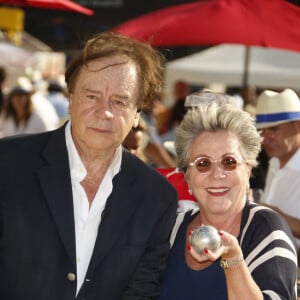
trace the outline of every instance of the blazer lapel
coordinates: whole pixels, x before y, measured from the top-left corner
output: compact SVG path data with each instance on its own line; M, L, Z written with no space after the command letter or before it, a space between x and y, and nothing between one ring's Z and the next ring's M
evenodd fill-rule
M39 170L38 173L39 180L50 209L60 237L63 244L75 268L76 264L76 251L74 219L74 215L71 182L68 158L65 140L65 135L64 133L65 127L63 127L54 132L49 141L44 151L44 156L49 163Z

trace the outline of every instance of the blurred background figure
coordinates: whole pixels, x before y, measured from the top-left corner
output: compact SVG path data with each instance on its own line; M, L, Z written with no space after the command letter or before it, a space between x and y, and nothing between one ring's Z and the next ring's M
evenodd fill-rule
M50 81L48 84L47 92L46 97L49 102L53 105L58 116L61 124L63 121L68 119L69 113L68 111L69 101L68 97L66 95L66 91L62 84L58 81Z
M252 115L256 115L257 98L260 91L254 86L245 86L241 88L240 93L240 94L244 101L244 110L246 111Z
M186 95L187 97L190 93L190 88L188 84L184 81L180 80L175 83L173 92L174 98L174 104L168 111L168 116L165 122L164 131L161 135L162 142L167 141L174 141L175 137L175 130L182 120L187 110L187 106L186 108L185 103Z
M262 148L257 158L258 164L257 166L252 169L252 173L250 179L250 189L251 197L254 202L260 202L262 197L263 191L265 187L266 179L268 170L269 162L269 157L262 145Z
M32 80L25 76L22 76L17 79L17 85L22 87L27 90L32 90L32 95L31 99L33 104L34 111L38 114L45 124L46 126L46 130L52 130L56 129L60 125L60 121L58 116L53 105L47 100L46 96L47 90L46 92L47 82L46 82L40 78L33 78Z
M154 100L154 102L142 108L141 116L145 122L147 127L147 133L149 137L149 141L145 150L149 159L149 164L155 167L171 167L175 168L176 162L174 156L164 147L160 136L157 128L156 109L157 107L161 107L161 103L160 100Z
M227 87L226 92L226 94L230 95L233 99L234 100L237 107L243 110L244 108L244 100L242 96L242 89L239 87Z
M11 90L7 96L4 109L1 114L1 119L0 124L2 137L16 135L34 133L42 132L47 130L46 124L45 124L40 116L34 111L33 104L31 99L32 95L31 91L19 86L17 86Z
M7 73L5 68L4 67L0 67L0 112L1 114L4 104L4 87L7 76Z
M259 202L261 198L265 185L266 176L267 174L269 158L263 147L257 157L258 165L252 169L252 174L250 178L250 193L249 197L255 202ZM243 87L227 87L226 93L230 95L235 99L237 107L244 110L254 116L256 115L257 97L257 93L260 91L254 86L245 86Z
M138 157L143 161L148 164L148 159L145 153L145 148L146 148L149 141L149 138L147 134L147 126L143 119L141 118L140 117L138 126L131 129L131 130L125 139L123 143L124 148L125 148L130 152Z
M295 237L297 238L298 250L300 249L300 153L300 101L296 92L290 89L286 89L280 92L268 90L263 91L258 97L256 121L256 126L261 132L263 139L263 147L270 158L266 181L266 185L262 196L261 203L272 208L281 214L285 219L289 225Z

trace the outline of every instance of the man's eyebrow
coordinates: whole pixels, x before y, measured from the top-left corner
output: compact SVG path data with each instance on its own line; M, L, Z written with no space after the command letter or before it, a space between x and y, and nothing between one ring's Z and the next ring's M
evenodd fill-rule
M83 87L82 90L83 92L87 92L100 94L101 92L99 90L95 90L90 88L87 88Z
M101 91L92 89L90 88L82 88L83 93L84 92L87 92L97 94L101 94ZM125 100L129 100L130 98L130 96L126 94L113 94L112 96L120 98Z
M130 98L128 95L124 94L123 95L119 94L115 94L112 96L118 96L116 97L121 98L125 100L129 100Z

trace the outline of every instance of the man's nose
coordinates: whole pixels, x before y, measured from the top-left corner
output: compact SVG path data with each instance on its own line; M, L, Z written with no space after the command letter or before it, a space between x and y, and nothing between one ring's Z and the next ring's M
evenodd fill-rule
M103 114L107 117L112 117L113 115L113 109L111 105L110 106L110 101L106 100L102 99L104 100L99 101L95 106L95 111L99 114Z
M274 131L269 129L270 128L265 128L267 129L263 129L261 132L261 136L262 136L264 140L268 140L268 139L273 137L274 135Z

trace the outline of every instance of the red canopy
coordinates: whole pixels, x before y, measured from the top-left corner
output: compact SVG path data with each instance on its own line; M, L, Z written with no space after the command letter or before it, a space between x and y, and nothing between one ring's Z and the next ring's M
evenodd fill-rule
M85 7L82 6L70 0L0 0L0 4L8 5L13 6L28 7L43 8L47 9L64 10L68 10L73 11L84 14L89 16L94 14L94 11Z
M198 1L190 3L173 6L155 11L130 20L112 29L112 31L116 31L140 40L147 41L154 46L180 46L213 45L221 43L234 43L287 49L296 51L300 51L300 8L283 0L212 0L210 1Z

